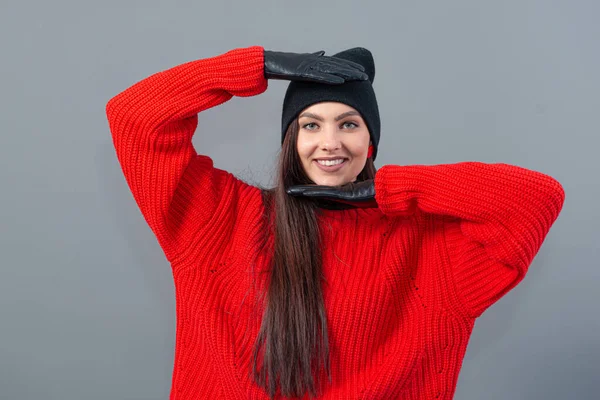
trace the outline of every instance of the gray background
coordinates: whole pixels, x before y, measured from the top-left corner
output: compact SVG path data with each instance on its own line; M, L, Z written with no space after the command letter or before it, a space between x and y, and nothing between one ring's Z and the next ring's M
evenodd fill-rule
M523 283L489 309L477 322L458 382L456 399L597 399L600 355L598 304L600 279L598 233L600 99L599 3L595 1L379 1L259 1L245 2L74 1L0 2L0 115L3 134L0 149L0 238L2 259L0 281L0 399L166 399L169 393L174 351L175 319L174 289L169 265L131 196L116 159L104 110L106 101L148 75L191 60L219 55L233 48L260 45L272 50L310 52L323 49L329 54L354 46L368 47L375 55L377 72L375 84L382 116L382 136L377 164L436 164L471 160L511 163L550 174L562 183L567 193L565 205ZM269 184L279 144L279 117L286 83L271 81L267 93L251 98L238 98L201 114L194 143L200 153L211 155L217 165L252 183Z

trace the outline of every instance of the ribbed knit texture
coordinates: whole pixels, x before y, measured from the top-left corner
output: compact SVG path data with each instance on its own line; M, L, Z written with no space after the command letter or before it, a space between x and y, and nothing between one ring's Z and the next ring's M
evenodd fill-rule
M452 399L474 320L522 280L563 205L565 192L559 182L547 175L513 165L466 162L440 165L385 165L378 170L375 179L377 209L324 210L318 219L323 232L324 299L327 312L333 383L326 386L321 399ZM253 96L264 92L268 86L263 74L263 47L235 49L215 57L188 62L147 77L108 101L106 111L118 159L131 192L173 269L177 307L177 333L171 399L268 399L267 394L250 380L251 352L261 324L257 299L264 287L267 256L260 250L262 202L259 189L214 166L211 157L197 154L192 144L199 112L223 103L233 96ZM228 132L202 132L204 140L217 140Z

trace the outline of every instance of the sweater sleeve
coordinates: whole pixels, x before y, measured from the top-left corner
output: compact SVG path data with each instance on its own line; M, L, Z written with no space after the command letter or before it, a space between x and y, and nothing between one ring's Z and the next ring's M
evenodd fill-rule
M255 46L246 48L235 49L215 57L191 61L152 75L140 81L109 100L106 106L106 113L117 156L126 180L135 200L145 219L169 260L174 256L183 241L198 232L192 232L193 227L204 227L210 225L212 219L224 220L228 208L234 207L235 197L248 186L225 171L215 168L210 157L198 154L192 144L192 137L197 127L198 113L227 101L234 96L246 97L259 94L267 90L267 81L264 76L264 59L262 47ZM188 210L192 201L201 204L192 211ZM217 137L218 132L207 132Z
M561 210L564 202L565 195L562 185L550 176L520 167L501 163L461 162L462 163L433 165L384 166L377 171L375 179L376 200L383 213L391 216L406 215L418 209L424 212L443 216L443 233L441 239L449 259L454 288L464 310L474 318L480 316L486 309L514 287L524 278L528 268Z

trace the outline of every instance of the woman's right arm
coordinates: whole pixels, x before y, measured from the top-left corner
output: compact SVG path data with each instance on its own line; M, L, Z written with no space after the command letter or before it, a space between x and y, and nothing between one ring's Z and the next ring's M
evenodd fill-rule
M247 97L260 94L267 89L267 80L264 74L264 50L260 45L232 50L215 57L188 62L149 76L110 99L106 106L106 112L117 156L127 182L135 200L148 224L156 236L169 261L180 252L180 246L215 220L231 217L221 209L234 207L239 199L231 197L245 195L259 190L246 184L225 171L215 168L210 157L197 154L192 144L192 138L197 126L199 112L223 103L233 96ZM208 132L207 135L219 135L221 132Z

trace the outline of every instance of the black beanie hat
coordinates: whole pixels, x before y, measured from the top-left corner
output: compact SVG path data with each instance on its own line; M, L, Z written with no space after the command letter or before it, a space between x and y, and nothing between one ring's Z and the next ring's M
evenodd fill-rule
M370 51L361 47L355 47L333 55L334 57L352 61L364 66L369 79L362 81L348 81L341 84L329 84L298 81L291 81L287 89L283 102L281 143L283 143L288 126L298 115L304 109L313 104L326 101L334 101L346 104L356 109L366 122L374 149L372 157L375 161L380 137L380 119L377 101L372 85L375 75L375 67L373 57Z

